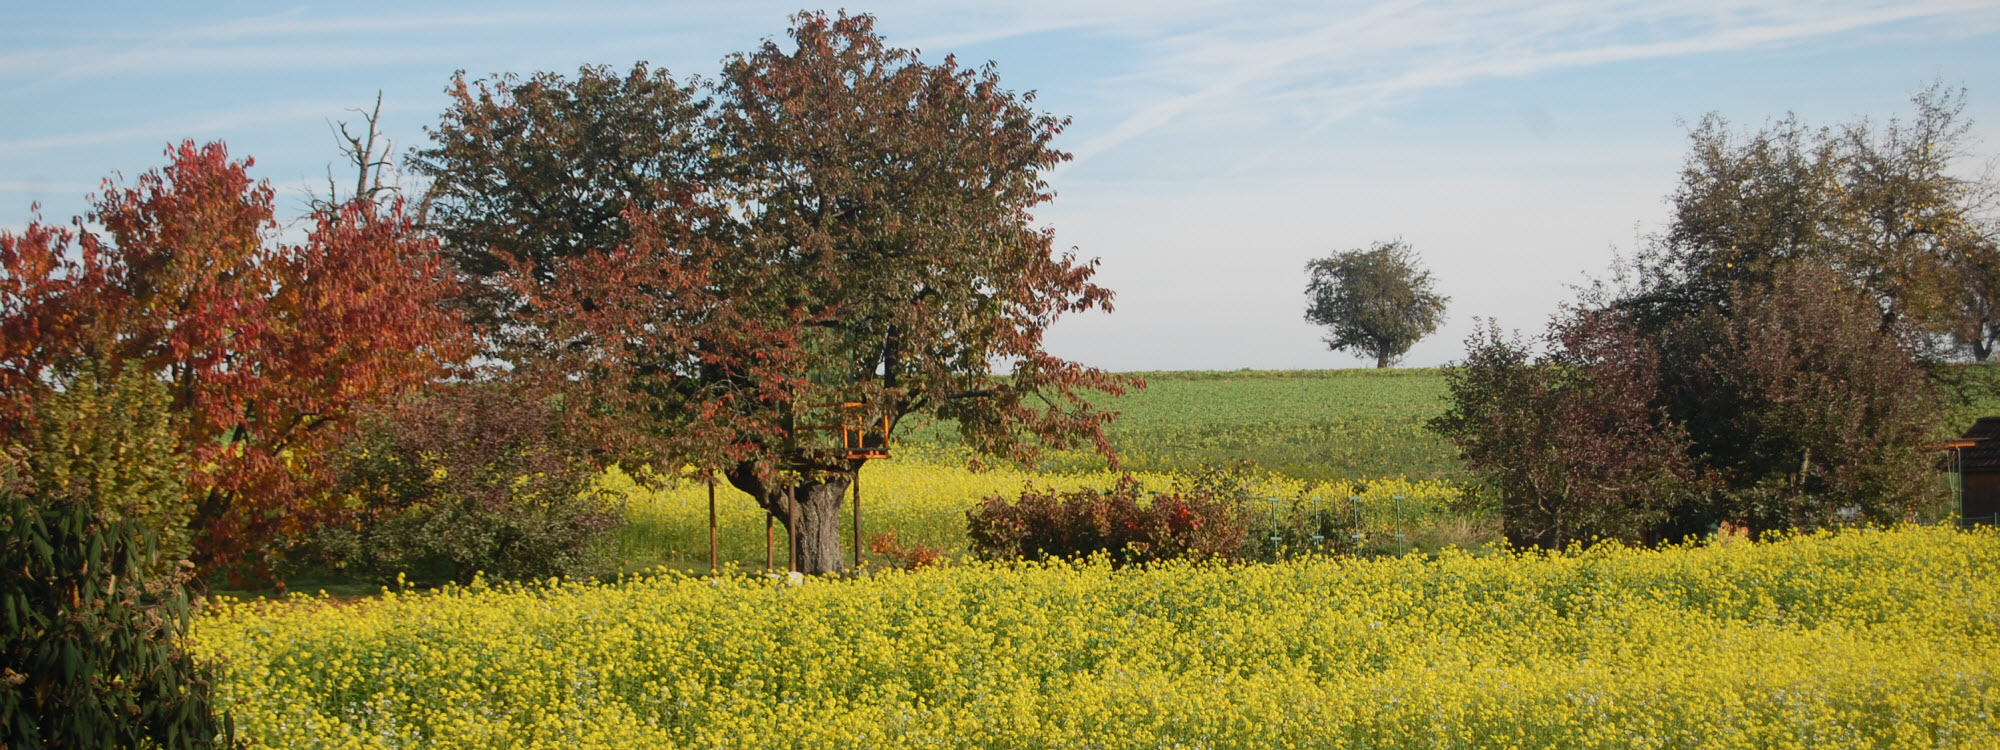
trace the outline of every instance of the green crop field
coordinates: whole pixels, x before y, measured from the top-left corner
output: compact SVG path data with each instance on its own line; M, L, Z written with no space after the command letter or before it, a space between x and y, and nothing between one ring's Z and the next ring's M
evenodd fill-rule
M1432 369L1400 370L1246 371L1133 373L1146 385L1121 397L1102 397L1097 403L1120 414L1108 432L1128 469L1169 472L1233 465L1245 461L1281 475L1306 480L1347 480L1401 475L1412 479L1463 479L1463 471L1450 444L1423 429L1424 422L1444 412L1446 389L1442 372ZM906 439L913 442L954 442L947 425L914 424ZM1101 468L1102 462L1092 456L1071 454L1051 458L1049 467L1070 470Z

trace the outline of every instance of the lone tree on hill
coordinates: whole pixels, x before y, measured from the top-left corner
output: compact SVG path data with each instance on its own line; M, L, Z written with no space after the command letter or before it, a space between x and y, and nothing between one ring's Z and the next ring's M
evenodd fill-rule
M1424 337L1434 332L1442 321L1448 298L1433 292L1430 273L1420 268L1416 253L1401 239L1375 243L1370 249L1346 251L1309 262L1307 321L1331 328L1325 340L1332 351L1349 350L1375 358L1377 368L1387 368Z
M926 65L913 51L885 47L868 16L800 14L790 32L791 50L773 42L727 59L716 84L683 87L641 63L626 77L587 67L574 82L551 74L456 85L452 107L412 166L435 179L432 218L478 294L468 305L484 325L488 355L511 365L511 374L559 391L614 458L720 473L788 526L802 572L827 573L842 569L839 517L844 494L865 460L847 458L838 428L843 417L893 424L914 413L955 421L968 444L989 453L1026 460L1040 447L1091 444L1110 452L1100 427L1111 416L1090 406L1082 390L1121 392L1126 380L1047 355L1041 336L1060 314L1110 307L1112 293L1090 282L1096 264L1053 253L1051 232L1032 226L1031 209L1053 197L1039 174L1070 157L1049 145L1067 121L1031 110L1033 96L1002 90L991 66L965 70L952 58Z

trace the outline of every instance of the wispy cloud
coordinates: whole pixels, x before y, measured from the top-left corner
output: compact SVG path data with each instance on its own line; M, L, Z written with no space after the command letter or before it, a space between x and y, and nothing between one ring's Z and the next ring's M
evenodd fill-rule
M96 189L98 185L90 185L66 183L23 181L0 181L0 193L57 194L79 194Z
M0 156L9 156L23 153L140 140L152 140L164 144L187 138L206 139L245 129L276 124L318 122L352 117L355 102L347 100L297 100L261 103L247 107L194 113L121 127L21 139L0 140ZM410 105L384 101L384 114L415 109Z
M380 13L326 16L308 13L303 9L192 26L155 30L102 32L94 38L57 45L0 53L0 76L43 79L74 79L134 74L179 73L394 65L420 61L462 59L468 50L481 45L476 39L454 44L437 44L439 38L464 38L465 32L492 33L599 25L604 26L652 23L689 15L688 11L650 5L632 7L514 11Z
M66 80L131 74L217 72L246 69L310 69L338 65L393 65L421 61L455 61L512 33L532 35L556 29L702 29L710 33L739 26L749 38L780 35L785 18L803 7L792 0L743 0L731 3L678 2L572 6L546 10L453 10L333 14L302 8L203 24L159 29L93 29L88 34L46 33L37 38L61 41L0 52L0 77ZM893 42L939 52L990 41L1067 30L1145 33L1204 16L1230 4L1207 0L1161 0L1143 5L1114 0L1038 0L970 6L915 0L890 0L870 9L913 35Z
M1922 3L1860 2L1800 9L1789 3L1726 2L1665 8L1651 3L1443 3L1400 0L1360 8L1190 19L1180 32L1164 34L1147 46L1154 58L1129 83L1155 92L1114 125L1078 146L1065 171L1132 140L1219 112L1237 116L1302 118L1306 132L1390 105L1427 90L1464 85L1477 80L1528 76L1552 70L1779 46L1814 38L1922 20L1945 21L1989 29L2000 17L2000 5L1962 0Z
M1560 69L1783 45L1824 36L1930 20L1944 27L1989 28L2000 21L2000 6L1986 0L1838 0L1804 7L1790 0L1711 0L1669 4L1628 0L1388 0L1383 2L1302 4L1271 1L1162 0L1143 4L1105 0L1036 0L968 6L889 0L876 9L898 35L892 42L938 52L1053 33L1113 37L1134 52L1126 73L1095 75L1116 101L1104 108L1112 124L1087 132L1067 170L1141 137L1222 117L1296 120L1298 133L1390 106L1425 91ZM68 79L151 73L340 69L357 65L387 66L472 59L510 34L562 28L697 29L712 35L753 22L769 36L792 6L756 0L749 9L696 3L465 12L332 12L302 9L145 32L108 32L92 40L0 53L0 81L32 86ZM326 106L309 114L283 103L195 120L0 142L0 153L325 116L343 108Z

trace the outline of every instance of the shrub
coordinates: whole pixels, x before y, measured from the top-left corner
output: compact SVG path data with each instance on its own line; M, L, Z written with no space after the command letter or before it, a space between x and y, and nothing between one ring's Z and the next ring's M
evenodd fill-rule
M1690 452L1723 486L1716 511L1704 525L1731 521L1757 535L1770 530L1808 530L1857 523L1883 525L1934 518L1945 497L1934 465L1921 448L1942 435L1943 398L1915 356L1895 329L1887 329L1875 301L1843 285L1831 269L1800 264L1777 268L1767 287L1740 286L1731 297L1731 315L1711 314L1674 337L1681 362L1693 362L1662 384L1669 410L1684 423L1691 438Z
M618 510L595 488L596 469L563 437L557 410L545 401L527 398L497 385L448 385L373 416L362 440L347 450L338 482L355 506L352 522L321 530L313 536L310 548L320 562L352 575L387 583L401 574L418 583L469 582L477 572L508 579L593 575L609 571L610 561L599 540L619 522Z
M1645 543L1697 487L1697 476L1685 454L1686 433L1655 405L1660 366L1655 347L1613 314L1583 311L1552 324L1546 342L1550 353L1534 362L1521 342L1504 340L1494 327L1482 327L1467 343L1467 360L1446 371L1452 405L1430 427L1454 441L1467 463L1498 495L1506 537L1511 544L1559 549L1600 538Z
M873 553L887 560L896 567L913 570L942 566L944 562L944 551L916 540L905 545L897 539L896 530L892 528L888 531L871 537L868 549Z
M1075 559L1101 553L1108 555L1113 565L1121 566L1173 559L1230 559L1239 555L1246 537L1240 496L1197 485L1183 486L1168 494L1153 493L1149 500L1142 485L1128 476L1106 491L1087 489L1070 492L1026 488L1018 500L1011 502L997 495L968 511L968 534L974 554L984 559Z
M0 454L0 747L212 747L225 732L213 709L213 669L195 661L183 647L191 606L184 591L187 503L163 387L136 374L104 387L88 372L63 390L46 393L36 408L33 428L10 431L29 440Z
M1939 506L1941 488L1920 447L1940 433L1940 395L1905 342L1915 335L1888 324L1874 301L1844 284L1831 269L1806 263L1772 265L1764 279L1736 284L1723 305L1678 318L1646 307L1654 302L1638 296L1605 300L1551 323L1546 355L1532 361L1526 348L1486 328L1469 341L1466 362L1447 371L1452 406L1431 426L1455 442L1469 465L1501 498L1507 536L1513 544L1558 547L1598 537L1635 541L1670 541L1714 532L1724 522L1761 532L1923 520Z
M97 364L85 364L76 373L58 378L63 384L40 394L35 416L10 431L24 452L26 477L48 492L63 492L106 522L133 522L153 536L159 548L152 575L176 573L192 552L190 525L195 503L185 488L186 461L178 446L178 426L166 387L131 369L116 377Z

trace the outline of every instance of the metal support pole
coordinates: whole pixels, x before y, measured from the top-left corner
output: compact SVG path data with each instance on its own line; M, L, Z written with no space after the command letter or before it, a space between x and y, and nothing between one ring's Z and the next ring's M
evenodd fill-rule
M1398 556L1406 554L1407 548L1405 542L1406 538L1403 532L1402 521L1402 505L1404 497L1399 495L1393 497L1395 508L1395 536L1398 546Z
M1267 498L1271 505L1272 531L1271 539L1274 562L1281 557L1283 540L1278 520L1278 506L1281 500L1275 496Z
M1352 513L1352 530L1349 534L1353 544L1353 554L1358 557L1362 554L1365 541L1365 530L1361 504L1362 498L1358 495L1348 497Z
M1316 496L1312 498L1313 508L1311 519L1311 533L1310 538L1312 546L1316 552L1323 552L1325 538L1322 532L1322 526L1320 510L1320 498Z
M722 573L722 545L716 533L716 478L711 475L708 479L708 574L715 577Z

